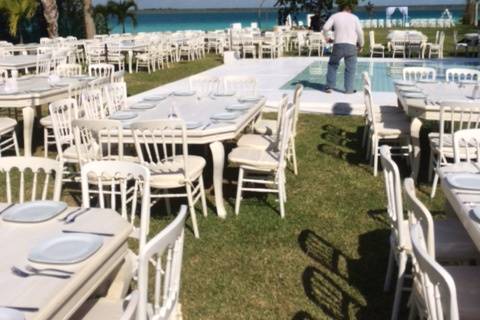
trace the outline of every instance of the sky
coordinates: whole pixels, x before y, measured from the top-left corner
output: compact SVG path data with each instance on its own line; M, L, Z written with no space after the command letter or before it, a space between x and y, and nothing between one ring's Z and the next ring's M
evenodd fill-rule
M140 9L151 8L176 8L180 9L185 8L253 8L257 8L261 0L136 0L137 3ZM401 0L401 5L422 5L461 4L465 4L465 0ZM386 5L400 5L398 0L371 0L372 4L381 6ZM276 1L274 0L266 0L263 7L273 7ZM106 3L108 0L93 0L93 4ZM360 4L368 1L359 1Z

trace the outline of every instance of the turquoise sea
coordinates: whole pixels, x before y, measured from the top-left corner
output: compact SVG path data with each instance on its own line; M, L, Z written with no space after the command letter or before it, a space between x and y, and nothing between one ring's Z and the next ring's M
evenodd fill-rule
M252 22L259 21L262 29L270 29L277 24L277 13L273 10L263 10L259 20L258 12L252 11L206 11L202 12L180 11L164 13L138 13L137 18L138 24L134 31L129 21L126 26L127 32L175 31L178 30L208 30L223 29L228 27L233 23L239 22L246 27ZM410 7L409 18L439 18L445 8L430 10L416 10ZM110 26L113 32L121 32L121 28L115 20L110 20ZM359 8L356 13L361 19L365 19L369 17L363 8ZM461 9L450 9L455 19L461 17L463 13ZM378 11L373 14L372 18L385 18L385 11ZM306 24L306 14L298 14L296 18ZM401 14L397 11L392 18L401 18Z

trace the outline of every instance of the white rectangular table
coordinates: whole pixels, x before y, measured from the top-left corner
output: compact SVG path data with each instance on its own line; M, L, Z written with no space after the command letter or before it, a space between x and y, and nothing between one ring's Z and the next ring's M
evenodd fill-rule
M419 99L415 98L413 99L405 97L406 91L402 91L402 86L395 85L395 91L397 95L400 106L411 119L410 133L413 149L412 154L413 158L412 165L412 176L416 179L418 175L420 163L420 131L423 124L421 120L434 121L440 121L440 102L450 100L478 101L480 104L480 99L472 99L474 84L469 84L461 85L454 83L449 83L439 82L437 83L418 83L415 85L423 91L426 95L426 99L423 98Z
M26 156L32 156L32 138L35 113L34 107L47 104L64 98L68 98L68 85L60 86L52 86L47 90L40 92L34 92L30 90L40 87L48 85L48 76L26 76L18 79L17 83L19 92L15 93L5 93L3 85L0 85L0 108L21 108L22 110L24 124L24 151ZM62 81L72 85L75 85L88 80L77 78L62 78Z
M480 250L480 222L472 213L472 208L475 206L480 206L480 191L471 191L463 189L457 189L450 185L446 179L442 179L441 184L442 189L449 203L464 227L477 248ZM480 173L479 169L476 173Z
M74 209L70 208L59 216L45 222L32 224L5 222L0 218L0 241L1 245L0 256L0 282L2 289L0 293L0 306L40 308L38 312L25 312L26 320L55 319L68 319L83 303L112 273L124 260L128 252L127 241L132 228L119 214L111 210L93 209L81 216L72 224L66 225L58 219ZM114 237L103 237L103 244L101 248L85 261L70 265L52 265L33 263L26 259L31 249L43 241L62 234L62 230L114 233ZM70 279L62 279L40 276L22 278L12 273L10 269L14 266L24 269L27 264L40 268L52 267L75 272ZM6 204L0 204L0 210L4 209Z
M0 58L0 69L15 70L21 70L25 69L34 68L36 67L37 59L37 55L14 55L12 56L5 56Z
M166 119L170 112L171 106L175 106L178 116L186 121L202 121L210 124L206 129L200 128L187 130L187 144L209 144L212 153L213 165L213 178L215 197L215 202L218 216L222 218L226 218L226 211L224 206L223 193L223 174L225 158L225 152L223 141L234 139L238 137L257 117L261 112L266 101L264 97L257 102L252 103L250 108L233 121L229 121L214 123L210 123L210 118L213 114L226 111L227 106L238 102L237 98L233 97L218 97L214 98L206 97L199 99L195 96L191 97L170 97L163 101L157 103L157 106L153 109L142 111L136 111L140 115L131 121L124 123L128 128L128 123L136 121L162 119ZM129 98L129 106L141 101L145 97L154 94L162 93L163 89L157 88ZM125 142L132 143L131 134L130 130L125 130L124 136Z

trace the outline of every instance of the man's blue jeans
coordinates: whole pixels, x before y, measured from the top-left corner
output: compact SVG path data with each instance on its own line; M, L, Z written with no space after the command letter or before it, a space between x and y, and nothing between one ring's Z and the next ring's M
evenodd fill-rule
M345 70L344 79L345 89L346 93L353 93L354 89L354 82L356 69L357 59L357 49L355 45L344 43L334 44L331 56L330 57L328 65L327 80L327 87L332 88L336 88L336 76L338 67L341 59L343 58L345 62Z

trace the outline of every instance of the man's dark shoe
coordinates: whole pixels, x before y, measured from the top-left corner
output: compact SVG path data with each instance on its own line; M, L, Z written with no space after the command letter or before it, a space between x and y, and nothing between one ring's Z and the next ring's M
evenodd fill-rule
M347 94L355 94L357 91L358 90L354 90L350 92L344 92Z
M328 87L326 87L324 91L324 92L329 94L332 93L332 89Z

